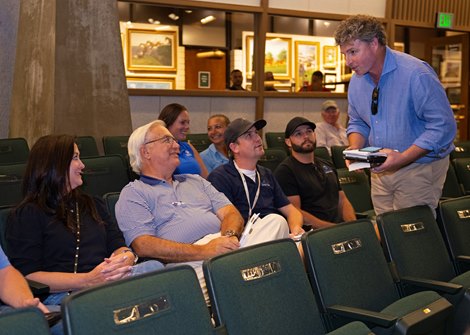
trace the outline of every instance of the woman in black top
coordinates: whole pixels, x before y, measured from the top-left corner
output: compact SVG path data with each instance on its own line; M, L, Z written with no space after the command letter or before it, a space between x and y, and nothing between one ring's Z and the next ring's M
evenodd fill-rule
M11 263L28 278L49 285L52 294L45 300L45 304L59 304L67 293L97 284L119 279L130 275L137 258L130 248L126 246L123 236L116 223L110 216L101 199L91 197L81 192L79 187L82 183L82 172L84 165L80 160L78 148L72 136L64 135L48 135L39 139L31 149L23 182L24 200L18 205L10 216L7 229L8 253Z

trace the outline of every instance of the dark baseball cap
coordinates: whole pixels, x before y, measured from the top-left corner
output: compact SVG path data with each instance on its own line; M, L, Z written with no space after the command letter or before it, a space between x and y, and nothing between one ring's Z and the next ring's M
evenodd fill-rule
M303 125L307 125L311 127L312 130L315 130L316 126L315 123L312 122L305 118L301 117L294 117L294 118L290 120L286 127L285 134L285 138L289 138L299 126Z
M228 145L236 141L239 137L247 132L254 126L257 130L261 129L266 126L267 122L263 119L258 120L253 122L243 118L239 118L230 122L225 131L224 135L225 143Z

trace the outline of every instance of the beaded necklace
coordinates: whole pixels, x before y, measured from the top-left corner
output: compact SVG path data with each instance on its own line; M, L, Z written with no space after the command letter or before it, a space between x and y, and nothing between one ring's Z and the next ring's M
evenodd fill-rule
M76 226L77 224L76 231L76 249L74 261L74 273L77 273L78 267L79 252L80 246L80 218L79 211L78 202L75 203L76 219Z

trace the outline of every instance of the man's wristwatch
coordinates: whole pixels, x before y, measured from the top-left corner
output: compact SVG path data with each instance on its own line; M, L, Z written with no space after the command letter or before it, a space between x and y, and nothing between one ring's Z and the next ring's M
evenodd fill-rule
M240 237L238 233L233 230L228 230L224 232L223 235L224 236L230 237L234 236L239 240Z
M124 249L121 253L129 252L133 254L134 256L134 265L137 264L137 263L139 259L138 255L131 249L129 248L125 248L127 249Z

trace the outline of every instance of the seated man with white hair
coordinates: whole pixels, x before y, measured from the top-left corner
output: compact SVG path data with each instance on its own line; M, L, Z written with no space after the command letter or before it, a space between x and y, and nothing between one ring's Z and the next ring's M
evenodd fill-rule
M179 145L165 126L164 122L157 120L135 130L129 138L128 146L130 161L133 170L140 175L140 179L133 181L123 188L116 206L116 218L127 242L140 257L157 259L167 265L184 263L189 264L195 269L206 294L202 271L202 261L217 255L238 249L240 245L239 238L243 230L244 222L239 212L222 193L218 191L207 181L198 175L192 174L173 175L179 163ZM263 229L263 225L257 225L246 239L245 246L288 236L288 228L281 225L278 229Z

